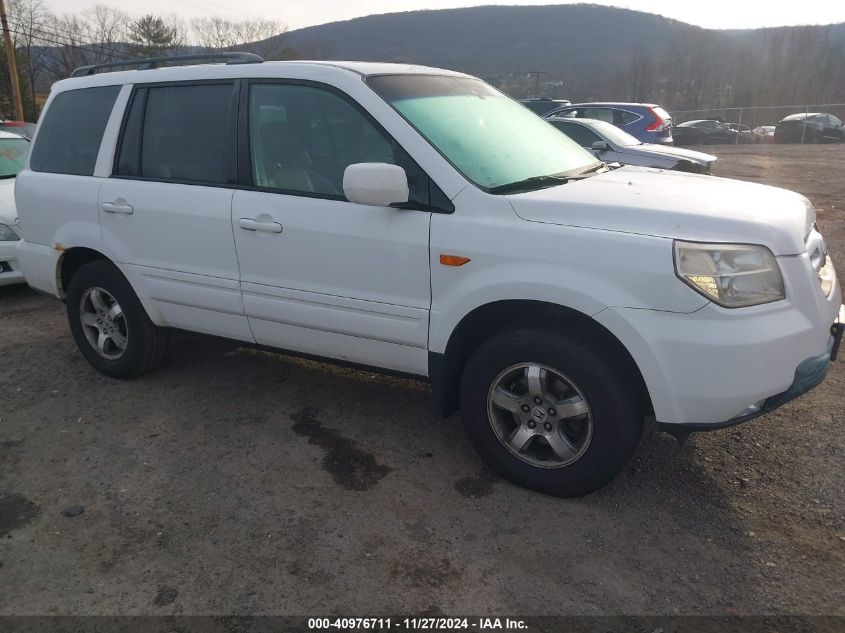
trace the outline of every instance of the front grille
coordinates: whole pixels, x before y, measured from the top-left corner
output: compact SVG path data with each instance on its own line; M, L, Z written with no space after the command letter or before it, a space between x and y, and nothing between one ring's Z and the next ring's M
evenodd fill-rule
M12 272L13 270L9 263L5 261L1 261L3 262L0 262L0 273L5 273Z

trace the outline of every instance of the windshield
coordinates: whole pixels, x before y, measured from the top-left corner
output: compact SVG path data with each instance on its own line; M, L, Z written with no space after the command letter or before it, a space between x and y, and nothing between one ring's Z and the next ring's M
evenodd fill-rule
M23 169L29 149L30 143L22 138L7 138L5 139L0 139L0 178L10 178L14 177Z
M643 144L640 140L624 131L612 124L604 121L595 120L590 122L589 126L602 136L613 145L627 147L639 145Z
M549 176L565 177L586 171L598 164L595 157L537 115L480 80L462 77L415 75L372 76L367 83L403 116L457 169L472 182L487 191L535 178L534 188L559 184L564 181L543 179Z

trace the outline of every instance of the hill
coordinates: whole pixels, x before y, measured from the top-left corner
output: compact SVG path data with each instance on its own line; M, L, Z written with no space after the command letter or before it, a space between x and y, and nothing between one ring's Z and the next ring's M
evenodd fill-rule
M770 102L794 97L800 101L845 97L845 72L845 24L822 27L787 27L775 29L709 30L648 13L590 4L549 6L487 6L470 8L416 11L376 15L300 29L278 36L287 48L299 51L302 57L416 63L460 70L485 77L517 96L529 96L539 84L541 93L575 99L662 99L680 107L700 99L696 106L724 105L739 98ZM774 75L768 80L773 85L754 85L752 96L744 86L754 75L789 72L800 54L804 60L826 58L812 89L803 83L779 91ZM692 75L709 75L719 72L724 80L714 81Z

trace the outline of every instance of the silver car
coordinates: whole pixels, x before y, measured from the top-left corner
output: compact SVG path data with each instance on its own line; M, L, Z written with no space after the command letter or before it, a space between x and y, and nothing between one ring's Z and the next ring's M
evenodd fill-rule
M562 117L554 117L546 120L583 147L591 151L603 162L617 162L621 164L642 166L704 174L709 174L716 156L692 150L660 144L646 144L610 123L593 119Z

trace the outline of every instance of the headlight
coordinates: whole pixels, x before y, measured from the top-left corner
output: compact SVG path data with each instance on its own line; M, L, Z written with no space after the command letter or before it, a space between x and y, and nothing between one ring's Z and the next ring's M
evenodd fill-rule
M702 295L723 307L734 308L762 304L779 300L785 297L783 281L776 259L768 249L762 246L739 244L708 244L674 241L674 254L676 272L680 279Z
M17 241L21 238L8 225L0 224L0 241Z

